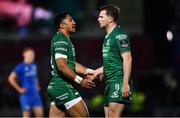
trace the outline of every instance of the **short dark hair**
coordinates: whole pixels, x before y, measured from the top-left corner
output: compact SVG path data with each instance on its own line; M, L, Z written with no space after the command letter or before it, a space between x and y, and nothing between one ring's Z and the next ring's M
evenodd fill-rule
M54 17L54 24L57 30L60 28L60 24L62 23L63 19L65 19L65 17L69 14L67 12L63 12L58 14Z
M105 10L107 15L113 17L114 21L117 22L119 18L120 10L117 6L111 5L105 5L101 7L100 6L100 11Z

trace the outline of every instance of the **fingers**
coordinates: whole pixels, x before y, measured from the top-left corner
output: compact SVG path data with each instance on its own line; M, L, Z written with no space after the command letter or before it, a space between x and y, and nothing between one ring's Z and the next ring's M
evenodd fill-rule
M93 80L97 77L94 75L86 75L85 78L87 78L91 80Z
M104 76L102 75L104 74L100 74L98 77L100 81L102 81Z
M88 86L93 87L95 87L95 83L91 80L88 80L87 82Z
M130 89L129 85L124 85L122 88L122 96L124 97L128 97L130 94Z
M85 78L82 83L81 82L82 87L86 88L91 89L96 86L95 85L95 84L91 79Z
M85 76L92 76L93 78L93 79L97 77L98 73L96 71L92 70L93 71L89 71L85 73Z
M94 76L92 75L88 75L85 77L91 80L95 79L94 78Z
M130 93L128 90L127 92L123 92L122 95L123 97L127 97L131 94Z
M22 94L26 92L27 90L25 88L21 88L19 91L20 94Z
M94 86L90 85L86 85L85 88L92 89L93 89Z

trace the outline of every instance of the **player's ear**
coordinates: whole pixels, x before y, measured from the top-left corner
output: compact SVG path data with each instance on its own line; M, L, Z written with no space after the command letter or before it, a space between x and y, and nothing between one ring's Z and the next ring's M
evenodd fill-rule
M65 28L65 24L63 23L60 24L60 29L64 29Z
M112 17L108 17L108 21L110 24L113 20L113 18Z

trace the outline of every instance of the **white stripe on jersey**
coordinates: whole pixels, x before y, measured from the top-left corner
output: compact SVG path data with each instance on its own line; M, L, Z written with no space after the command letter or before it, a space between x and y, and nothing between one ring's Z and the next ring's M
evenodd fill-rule
M67 60L67 55L62 54L58 53L55 54L55 59L62 58L66 58Z

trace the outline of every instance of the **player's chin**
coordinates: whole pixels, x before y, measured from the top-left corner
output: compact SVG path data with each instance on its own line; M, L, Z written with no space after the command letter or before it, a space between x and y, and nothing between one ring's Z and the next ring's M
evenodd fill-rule
M73 33L77 30L73 30L71 32Z
M100 28L104 28L105 26L101 24L100 23Z
M73 27L71 31L74 32L77 30L74 28Z
M34 61L35 60L30 60L29 63L33 63Z
M71 30L70 33L71 34L75 32L75 30Z

